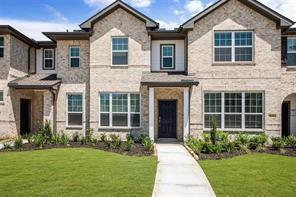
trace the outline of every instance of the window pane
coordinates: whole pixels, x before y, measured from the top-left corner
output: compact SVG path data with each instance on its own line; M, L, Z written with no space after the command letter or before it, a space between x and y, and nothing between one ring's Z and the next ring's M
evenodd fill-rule
M245 118L245 127L251 129L261 129L263 128L262 119L262 115L246 115Z
M225 112L228 113L241 113L242 109L242 98L241 93L225 93Z
M128 126L128 115L126 114L112 114L112 122L113 126Z
M296 39L293 39L289 38L288 41L288 52L295 51L296 51Z
M235 48L235 61L252 61L252 48L250 47L245 47L241 48Z
M221 115L219 114L205 114L204 120L205 122L205 128L211 128L211 118L214 116L216 120L217 126L219 128L221 128Z
M68 95L68 112L81 112L83 111L82 102L82 95Z
M71 67L79 67L79 58L71 58Z
M235 46L249 46L253 45L253 43L252 38L253 40L252 32L235 32Z
M245 112L248 113L262 113L263 111L263 98L262 93L246 93L245 96Z
M226 130L228 127L229 129L234 128L241 128L242 126L241 115L239 114L226 114L225 117L225 126Z
M4 102L3 91L0 91L0 99L1 103L3 100Z
M112 50L121 51L127 51L128 49L128 38L112 38Z
M0 46L4 46L4 37L0 37Z
M110 103L109 94L100 94L100 111L103 112L109 112L109 107Z
M287 65L290 66L296 66L296 53L288 53L287 56ZM1 51L0 54L1 56Z
M131 126L134 127L139 127L140 125L140 114L131 114Z
M115 65L127 65L128 63L128 52L113 52L112 55L113 56L112 60L112 64Z
M109 113L101 113L100 116L100 125L103 126L109 126L109 121L110 123L109 118L110 120L109 116L110 118Z
M71 54L70 52L71 57L79 57L80 51L79 52L79 47L71 47L70 50Z
M127 102L128 98L127 94L112 94L112 112L126 112L128 111L127 108L128 107Z
M173 46L163 46L162 49L163 51L162 52L163 56L173 56Z
M140 98L139 94L130 94L130 109L131 107L130 111L133 112L140 112Z
M231 32L215 32L215 46L231 46L232 40L232 36Z
M215 61L218 62L228 62L232 61L232 55L231 48L215 48Z
M4 48L0 48L0 57L4 57Z
M173 66L173 58L169 57L164 57L163 59L163 63L162 67L165 68L172 68Z
M53 51L51 50L44 50L44 58L53 58Z
M204 111L207 113L220 113L221 111L221 93L206 93L205 96L205 102L204 109L205 107Z
M45 59L45 60L44 64L45 62L44 67L47 68L53 68L53 60L51 59Z
M82 113L75 114L69 113L68 116L68 125L82 125Z

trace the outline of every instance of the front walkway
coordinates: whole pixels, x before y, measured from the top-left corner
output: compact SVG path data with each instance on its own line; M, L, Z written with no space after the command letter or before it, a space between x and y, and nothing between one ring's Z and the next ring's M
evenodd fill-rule
M215 195L203 171L199 165L182 145L177 143L175 144L157 144L158 164L156 177L154 189L153 194L154 197L175 197L179 196L190 197L194 197L198 196L205 197L214 197Z

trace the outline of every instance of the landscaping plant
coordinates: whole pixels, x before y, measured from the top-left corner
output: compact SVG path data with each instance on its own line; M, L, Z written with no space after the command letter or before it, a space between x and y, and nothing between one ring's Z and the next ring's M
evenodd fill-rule
M43 147L46 142L46 138L47 137L43 136L43 134L37 134L33 136L34 140L34 145L39 148L43 148Z
M262 150L260 149L264 148L264 146L268 139L268 136L265 134L259 134L261 135L256 135L251 138L249 144L249 149L256 150Z
M107 140L107 136L106 133L102 133L100 136L100 141L103 142L107 142L108 138Z
M142 143L146 151L151 152L153 149L153 144L152 140L148 137L147 137L143 139Z
M15 145L14 143L16 149L18 149L22 148L23 144L23 140L21 136L18 136L15 141Z
M111 144L112 148L119 148L121 144L121 139L119 135L114 134L110 134L110 136Z
M285 139L283 139L279 137L275 137L273 138L272 139L272 147L278 150L282 150L284 148L286 144L284 140Z
M7 151L7 149L11 149L12 148L9 142L5 142L3 145L5 150L6 149Z
M93 145L97 145L98 143L98 139L96 138L92 138L91 141Z
M132 149L134 142L133 138L132 137L128 135L127 137L126 146L126 150L129 151Z
M87 137L85 136L81 136L80 139L80 143L81 145L85 145L87 142Z
M39 134L40 133L45 137L47 141L51 141L50 140L52 136L52 130L50 125L50 121L48 121L46 120L44 124L42 124L39 130Z
M61 143L61 139L59 134L53 134L51 140L51 144L52 144L56 145Z
M70 141L69 137L65 134L63 133L61 136L61 144L66 145L68 145Z
M284 140L287 147L292 148L296 148L296 136L287 136L289 137L285 137Z
M216 137L217 131L217 125L216 118L213 116L211 116L211 121L210 119L211 126L212 130L211 128L210 135L211 141L214 146L216 143L217 135Z

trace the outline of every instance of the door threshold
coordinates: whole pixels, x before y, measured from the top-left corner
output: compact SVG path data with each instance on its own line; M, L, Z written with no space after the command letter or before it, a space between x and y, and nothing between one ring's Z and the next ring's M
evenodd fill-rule
M177 139L175 138L158 138L157 141L157 143L179 143Z

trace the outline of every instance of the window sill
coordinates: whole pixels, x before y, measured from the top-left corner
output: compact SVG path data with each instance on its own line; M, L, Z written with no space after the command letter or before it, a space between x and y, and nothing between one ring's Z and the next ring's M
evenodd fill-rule
M220 130L224 132L237 133L243 132L250 133L264 133L264 130L262 129L219 129L218 127L218 130ZM208 128L204 128L203 131L209 132L212 130Z
M118 69L127 69L128 67L128 65L111 65L111 68Z
M257 64L254 62L216 62L212 63L212 66L254 66Z
M288 72L289 71L296 71L296 66L285 66Z
M103 129L106 130L126 130L137 129L141 129L141 127L99 127L98 130L102 129L103 131Z
M71 129L82 130L83 128L83 126L66 126L67 131L68 130Z
M4 101L0 101L0 105L4 105Z

